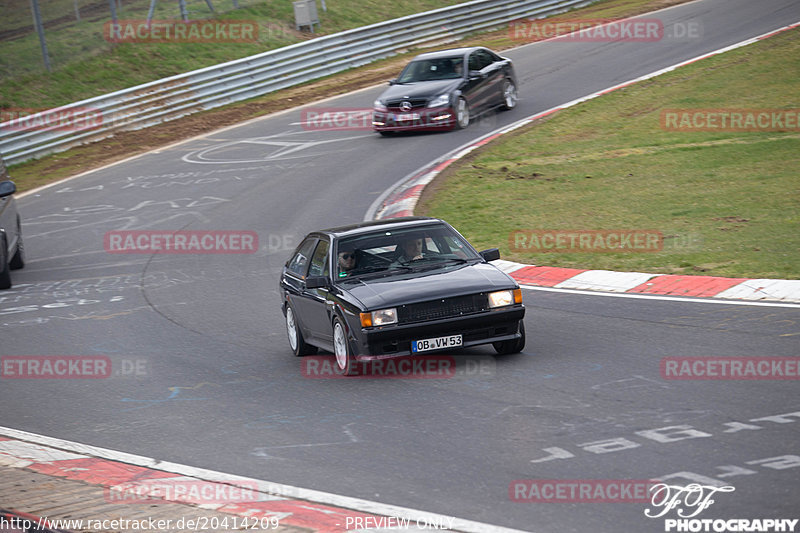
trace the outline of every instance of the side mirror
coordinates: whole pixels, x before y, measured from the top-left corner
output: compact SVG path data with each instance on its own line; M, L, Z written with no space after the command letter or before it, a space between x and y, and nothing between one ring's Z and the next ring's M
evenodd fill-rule
M390 79L389 81L388 79L388 84L390 85L394 85L396 83L396 79Z
M328 288L329 284L327 276L311 276L306 278L305 283L306 289L311 289Z
M499 249L495 248L491 248L493 249L489 249L478 252L484 260L488 262L500 259L500 254Z
M480 71L478 70L470 70L468 74L469 79L472 80L482 79L486 77L487 76Z
M9 180L4 181L0 181L0 197L6 197L11 195L16 192L16 188L15 183Z

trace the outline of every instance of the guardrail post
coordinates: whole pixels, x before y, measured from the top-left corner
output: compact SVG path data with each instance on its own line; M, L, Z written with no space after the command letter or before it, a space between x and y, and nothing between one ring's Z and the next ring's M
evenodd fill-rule
M112 20L113 23L116 24L118 20L116 6L116 1L114 0L109 0L110 9Z
M40 43L40 45L44 63L47 71L50 72L51 68L48 51L45 38L44 30L39 9L38 0L31 0L31 8L34 21L34 25L36 29Z

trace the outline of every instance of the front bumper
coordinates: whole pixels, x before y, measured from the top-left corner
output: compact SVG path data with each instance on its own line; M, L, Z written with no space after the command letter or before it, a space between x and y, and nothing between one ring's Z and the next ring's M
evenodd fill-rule
M451 107L440 107L438 108L430 108L414 109L408 112L404 112L390 107L388 111L374 110L372 124L374 131L405 131L428 130L443 130L452 129L456 122L456 113Z
M466 316L409 324L403 324L380 327L362 328L357 332L355 358L359 360L369 360L411 355L423 355L437 351L428 351L418 354L412 354L411 341L462 334L463 347L475 346L519 338L519 322L524 318L525 308L520 304Z

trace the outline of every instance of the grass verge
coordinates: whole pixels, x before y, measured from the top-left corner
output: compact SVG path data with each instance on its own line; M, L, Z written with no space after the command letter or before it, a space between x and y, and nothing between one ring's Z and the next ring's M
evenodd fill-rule
M498 246L504 259L549 266L736 277L800 279L800 133L796 124L787 131L676 131L662 127L662 110L734 109L751 110L800 109L800 29L795 29L752 45L716 56L567 109L496 141L451 166L425 192L416 212L446 219L466 235L479 249ZM545 243L511 238L515 230L658 230L664 235L663 250L644 253L543 252Z

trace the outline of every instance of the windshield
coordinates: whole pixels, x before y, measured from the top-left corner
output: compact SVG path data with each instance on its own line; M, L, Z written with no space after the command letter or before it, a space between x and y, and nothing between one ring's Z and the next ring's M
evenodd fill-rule
M457 79L462 77L463 69L463 57L457 57L415 60L408 64L397 79L397 83L410 83L424 81L452 79Z
M337 246L337 279L342 279L375 275L383 276L425 269L436 269L465 262L482 259L464 239L449 227L440 225L422 226L392 231L381 230L366 234L339 240Z

